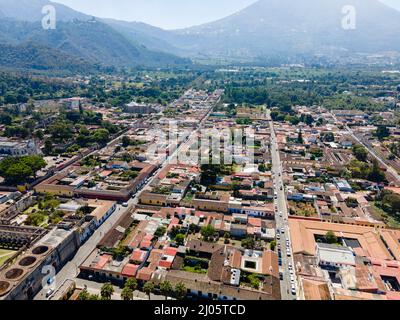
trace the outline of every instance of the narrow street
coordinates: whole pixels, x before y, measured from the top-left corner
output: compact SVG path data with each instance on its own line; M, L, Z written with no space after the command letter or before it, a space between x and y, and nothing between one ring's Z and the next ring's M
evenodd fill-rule
M268 111L268 117L270 125L271 135L271 145L272 167L272 171L274 179L274 187L275 191L274 195L275 215L277 234L279 233L278 247L281 251L282 266L279 268L283 275L283 280L281 280L281 292L282 300L291 300L296 299L296 295L292 293L291 274L290 265L295 279L294 267L288 222L288 216L289 216L283 178L283 171L280 158L278 143L274 127L274 123L270 117L270 111ZM289 241L290 258L287 254L287 240Z

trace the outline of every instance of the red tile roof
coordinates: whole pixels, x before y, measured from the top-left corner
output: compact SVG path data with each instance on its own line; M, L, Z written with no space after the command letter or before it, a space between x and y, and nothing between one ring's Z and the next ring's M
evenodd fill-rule
M105 265L110 261L111 257L111 255L106 254L102 256L101 256L96 266L95 267L96 269L100 269L104 268Z
M146 256L146 252L138 249L136 249L132 254L130 260L133 261L144 262Z
M174 256L177 254L178 250L177 248L167 247L169 248L164 249L164 253L165 255Z
M123 269L121 274L124 276L133 277L135 277L137 273L139 267L138 265L130 264L128 263Z

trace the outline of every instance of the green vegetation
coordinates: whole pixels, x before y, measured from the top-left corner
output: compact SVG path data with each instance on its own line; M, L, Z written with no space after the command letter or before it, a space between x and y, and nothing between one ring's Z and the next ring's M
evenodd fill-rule
M133 300L134 293L132 289L128 287L124 287L121 293L121 299L125 301L128 301Z
M158 238L162 237L166 234L167 228L163 226L160 226L160 228L159 226L154 234L154 236Z
M12 185L19 184L21 185L25 183L31 178L36 176L36 172L45 167L46 163L42 157L33 155L34 156L15 157L11 157L7 158L0 162L0 175L5 179L7 183Z
M0 267L9 259L17 252L13 250L0 249Z
M209 187L210 186L215 185L219 176L223 176L231 174L233 170L233 166L231 165L215 164L204 164L202 165L201 166L201 184ZM210 158L210 163L212 163L212 161Z
M110 283L105 283L101 288L101 296L102 300L111 300L112 296L114 292L114 288L112 284Z
M366 149L363 146L359 145L355 145L354 147L353 145L352 151L355 158L359 161L363 162L367 162L368 158L368 153Z
M216 232L215 228L210 224L202 228L200 232L203 238L203 240L209 242L214 241L214 237L216 233Z
M90 294L86 288L80 292L77 299L81 301L83 301L94 300L92 301L100 300L100 297L98 295L94 295Z
M239 118L241 119L236 119L236 123L239 125L250 125L252 124L252 120L249 118Z
M244 239L241 242L241 246L246 249L255 249L256 243L255 239L252 237L248 237Z
M133 278L131 278L126 281L123 289L121 293L121 299L126 301L133 300L134 291L137 290L138 286L137 280Z
M333 133L331 132L325 132L327 133L322 133L320 139L321 137L321 141L326 142L333 142L335 141L335 137Z
M203 259L191 256L186 256L184 260L184 263L182 269L183 270L187 272L201 274L206 274L209 266L209 262L207 259Z
M317 216L317 212L315 207L314 207L313 203L305 202L300 202L290 201L289 204L289 210L291 215L309 217Z
M382 141L386 138L390 136L390 131L387 126L378 126L376 132L375 131L375 136L381 141Z
M160 285L160 289L161 293L165 296L165 300L167 300L168 296L170 296L173 292L173 288L170 282L168 281L163 281Z
M400 195L387 190L383 190L377 197L376 200L375 205L382 210L386 213L382 216L385 222L389 222L397 227L399 226L400 222Z
M328 244L338 244L339 242L338 238L337 237L333 231L328 231L325 236L325 239Z
M24 213L28 214L28 219L24 222L28 225L35 226L43 226L46 224L57 224L62 221L63 217L64 217L65 213L57 209L61 203L59 200L52 195L47 194L38 198L37 205L30 210Z
M179 300L184 300L186 298L187 294L187 289L184 283L180 282L176 284L174 292L175 292L175 297Z
M150 301L150 294L155 291L155 287L153 282L146 282L143 287L143 291L148 295Z
M350 162L350 163L347 167L347 171L346 175L351 178L358 179L365 179L374 182L379 183L383 183L387 182L385 174L375 159L371 165L368 163L356 160Z
M246 272L242 272L241 275L241 280L240 282L245 285L257 290L260 289L261 283L263 279L262 277L256 274Z

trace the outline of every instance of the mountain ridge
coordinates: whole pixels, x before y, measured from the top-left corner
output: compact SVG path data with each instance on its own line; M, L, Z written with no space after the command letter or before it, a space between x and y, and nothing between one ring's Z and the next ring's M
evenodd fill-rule
M139 66L156 67L191 64L190 60L181 58L169 53L153 51L131 38L127 37L116 29L100 20L78 12L63 5L45 0L21 0L17 3L12 0L0 0L0 39L4 45L8 45L9 50L16 47L34 43L40 46L42 52L46 46L53 53L52 49L56 49L67 57L69 61L77 61L82 59L89 64L117 67L135 67ZM41 23L43 5L55 5L57 21L55 30L43 30ZM16 63L22 65L29 65L22 55Z

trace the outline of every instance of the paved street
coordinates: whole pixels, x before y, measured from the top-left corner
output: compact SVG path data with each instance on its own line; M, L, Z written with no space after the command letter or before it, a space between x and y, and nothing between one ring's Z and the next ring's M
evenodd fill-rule
M274 180L275 193L274 197L275 211L275 215L277 230L283 230L283 233L279 231L280 235L280 238L277 243L280 243L282 262L281 271L283 274L283 279L281 282L281 295L283 300L289 300L296 299L296 295L291 293L291 275L289 269L289 265L291 265L294 271L293 257L288 257L286 252L287 250L287 240L290 240L290 235L288 225L288 216L289 216L285 191L283 180L283 175L281 162L279 152L278 144L274 128L274 124L270 117L270 111L268 111L268 118L270 121L271 139L272 168ZM292 250L290 244L290 252Z

